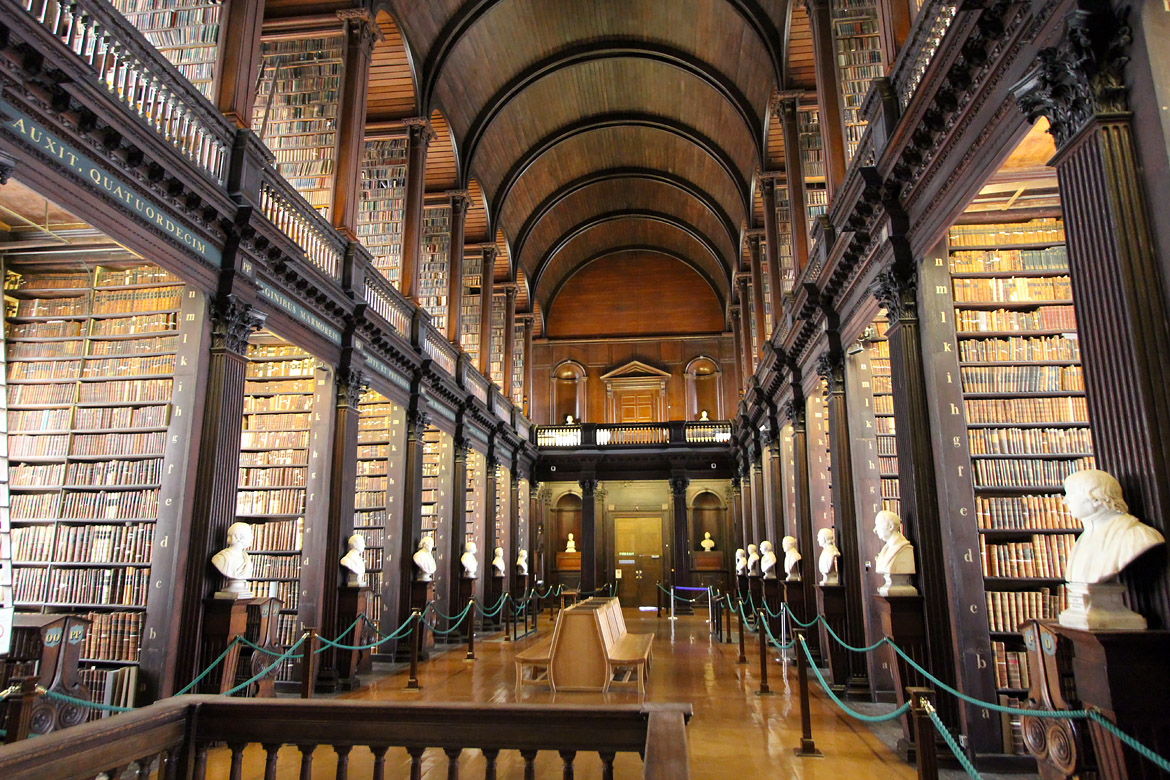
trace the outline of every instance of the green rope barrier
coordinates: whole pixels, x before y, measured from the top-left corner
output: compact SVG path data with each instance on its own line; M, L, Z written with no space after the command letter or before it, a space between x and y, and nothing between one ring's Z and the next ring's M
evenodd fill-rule
M204 670L186 686L174 694L176 696L186 694L191 690L218 665L223 661L234 646L243 638L237 635L219 656Z
M1131 748L1157 766L1164 772L1170 772L1170 761L1160 756L1131 736L1123 732L1114 724L1102 715L1095 709L1088 710L1088 716Z
M787 612L788 618L800 628L809 628L813 626L821 619L819 614L808 622L803 622L797 619L785 602L782 607L782 611Z
M123 713L132 711L132 707L124 707L113 705L109 705L88 700L81 699L54 691L43 689L38 685L38 691L44 694L48 698L66 702L72 704L83 707L117 713Z
M409 633L410 629L410 618L393 632L383 636L378 632L381 638L364 645L348 645L321 637L319 637L320 641L325 645L342 650L366 650L373 649L392 640L400 638Z
M483 617L488 618L494 617L502 611L505 601L508 597L508 593L504 593L499 599L491 610L486 610L479 606L478 602L475 603L475 607Z
M794 639L784 644L782 644L776 639L771 631L770 626L767 620L764 620L763 623L767 637L772 644L779 650L784 651L793 647L795 641Z
M959 747L952 734L938 716L936 710L930 703L926 701L925 708L935 728L943 738L952 753L972 780L983 780L966 755Z
M843 641L840 637L829 625L827 621L823 619L823 616L818 615L818 619L822 624L829 635L842 647L852 652L859 653L868 653L890 642L888 638L884 637L877 642L869 646L860 648L852 646Z
M844 712L855 719L865 722L875 723L893 720L905 714L910 709L910 702L906 702L891 712L881 715L867 715L853 710L847 706L832 692L812 657L811 652L802 637L800 643L802 649L808 661L808 665L814 673L823 690L834 703Z
M302 645L307 637L307 634L303 634L300 639L289 648L280 657L276 658L273 662L251 678L224 693L225 696L231 696L263 678L284 661L294 657L293 653ZM298 653L295 657L299 657L302 655Z
M458 616L454 618L454 623L444 630L440 630L435 626L429 623L424 619L420 618L421 622L429 628L436 634L445 636L455 632L459 627L471 609L473 602L469 602L462 612ZM442 617L436 608L435 614ZM445 618L450 622L453 618Z
M702 597L697 597L693 599L689 599L679 596L674 593L663 588L660 583L656 583L659 590L675 599L677 601L681 603L687 603L694 604L701 600Z

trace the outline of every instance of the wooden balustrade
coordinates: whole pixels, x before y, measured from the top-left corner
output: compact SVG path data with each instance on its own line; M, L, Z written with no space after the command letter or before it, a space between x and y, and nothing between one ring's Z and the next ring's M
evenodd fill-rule
M685 442L690 443L725 443L731 441L731 422L702 422L700 423L688 423L685 427Z
M271 168L264 168L260 189L260 209L272 224L301 248L307 261L334 281L339 280L341 263L344 252L339 234L331 226L288 182Z
M486 405L490 387L490 383L480 374L475 370L470 361L465 364L464 373L464 383L465 387L473 396Z
M890 72L890 77L898 97L900 107L904 110L909 103L922 80L949 27L955 18L957 9L953 2L933 2L927 1L916 15L910 34L899 53Z
M57 0L8 0L14 6L18 6L94 70L98 82L105 85L117 99L171 145L220 185L225 182L227 156L236 130L194 86L109 4L95 0L73 0L65 4Z
M447 341L446 337L431 326L427 329L423 346L424 353L454 378L456 372L456 368L459 352Z
M575 447L595 445L601 447L641 445L690 444L723 444L731 441L731 423L727 421L714 421L692 422L673 421L666 423L593 425L571 425L537 426L536 431L536 443L538 447Z
M364 298L370 309L385 320L395 332L404 338L409 338L414 307L383 277L377 271L366 275L364 287Z
M167 699L143 709L86 724L69 730L0 748L0 776L10 780L79 780L105 773L108 777L148 776L205 780L213 751L224 751L228 766L228 780L242 780L246 748L257 744L264 751L264 777L274 777L280 761L298 763L301 778L311 777L313 754L321 745L331 747L336 755L336 778L346 778L349 766L367 749L373 755L371 778L384 780L387 752L404 748L411 761L410 777L420 778L426 749L442 750L448 758L447 778L459 778L458 759L464 750L480 750L485 758L487 778L494 778L500 751L517 751L523 759L525 778L535 778L535 759L541 751L558 753L564 764L556 772L570 778L577 753L598 752L603 765L603 777L612 778L616 753L643 754L643 779L684 780L689 777L685 725L691 714L690 704L654 704L586 707L566 705L383 704L379 703L241 700L212 696L183 696ZM299 754L280 753L283 746L295 746Z

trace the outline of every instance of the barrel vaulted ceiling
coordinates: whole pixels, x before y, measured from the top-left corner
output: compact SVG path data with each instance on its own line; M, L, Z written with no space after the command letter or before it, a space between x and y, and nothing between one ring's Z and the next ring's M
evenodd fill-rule
M437 119L444 133L442 176L428 168L428 190L445 186L467 188L477 196L468 221L493 241L499 231L506 240L510 264L527 281L531 304L545 309L574 274L593 261L630 250L654 251L688 264L704 278L724 305L731 302L744 229L762 218L752 183L757 170L777 168L782 140L768 114L775 91L813 87L806 20L783 0L389 0L379 25L390 34L374 51L379 80L371 83L371 121L408 110ZM415 95L403 95L402 74L412 74Z

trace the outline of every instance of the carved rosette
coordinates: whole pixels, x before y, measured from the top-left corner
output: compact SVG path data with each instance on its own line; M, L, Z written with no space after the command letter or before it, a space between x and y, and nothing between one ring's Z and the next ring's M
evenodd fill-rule
M816 366L818 373L827 383L829 392L836 393L844 391L844 355L840 351L830 350L824 353L817 359Z
M1114 10L1105 3L1093 11L1077 7L1066 16L1064 36L1057 46L1041 49L1029 73L1011 88L1017 103L1031 122L1046 115L1058 149L1064 147L1094 116L1125 114L1129 109L1123 71L1129 60L1127 52L1132 41L1131 30L1127 23L1129 8Z
M579 485L582 491L582 498L592 498L597 490L599 483L598 479L579 479Z
M917 320L917 274L900 272L891 266L881 271L871 287L871 291L880 304L886 309L888 318L892 321L910 321Z
M264 326L267 315L239 300L237 296L229 294L214 307L212 313L212 342L211 346L213 350L223 350L239 355L246 355L249 337Z
M686 491L690 483L690 479L684 476L676 476L668 479L669 486L672 496L685 496Z

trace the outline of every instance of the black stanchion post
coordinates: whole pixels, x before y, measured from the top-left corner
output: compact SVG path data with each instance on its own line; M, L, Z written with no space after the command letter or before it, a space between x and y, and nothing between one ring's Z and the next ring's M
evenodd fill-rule
M410 619L411 623L410 642L410 670L406 690L420 690L418 675L418 668L419 646L421 642L421 615L416 608L412 613Z
M734 611L731 605L732 604L729 593L726 599L724 611L726 615L726 630L725 635L728 642L732 642L732 620Z
M745 629L744 624L745 621L742 606L742 599L738 604L739 619L737 620L738 628L739 655L737 663L746 665L747 661L745 651L745 644L744 633Z
M767 634L766 630L759 630L759 665L760 687L755 694L760 695L772 695L768 681L767 650Z
M312 698L317 676L317 666L319 639L316 627L306 627L306 638L302 645L302 664L301 699L307 699Z
M794 752L797 756L808 757L823 757L823 753L816 748L811 731L811 717L808 678L807 658L805 650L804 629L795 627L794 632L801 717L801 744L799 748L794 748Z
M656 581L656 617L661 619L662 603L662 594L661 581Z
M934 691L929 688L906 686L907 700L910 704L911 719L913 724L916 750L917 776L919 780L938 780L938 764L936 744L936 730L930 717L928 708L933 706Z
M475 633L474 619L475 601L474 595L469 601L467 616L468 623L467 630L467 644L468 648L465 660L475 661L474 637Z
M509 635L509 626L511 622L511 615L512 611L510 594L506 594L502 608L502 622L504 633L503 641L507 642L511 641Z

